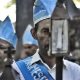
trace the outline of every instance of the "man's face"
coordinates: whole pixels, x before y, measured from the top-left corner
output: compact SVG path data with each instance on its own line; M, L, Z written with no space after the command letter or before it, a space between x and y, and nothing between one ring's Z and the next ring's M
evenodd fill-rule
M7 47L10 45L8 43L2 40L0 40L0 69L2 72L5 64L4 62L5 62L7 58L7 54L4 53L4 50L8 48Z
M3 65L5 63L3 63L7 57L7 56L8 55L3 52L9 47L9 43L6 42L2 40L0 40L0 59L2 62Z
M39 44L40 50L44 52L43 53L45 52L46 54L49 49L49 39L51 35L50 30L49 30L51 26L50 21L50 19L45 19L47 20L44 20L40 22L39 23L37 33L37 37Z
M23 46L23 50L21 54L21 58L24 58L28 56L32 56L36 51L38 47L39 46L28 44L26 44Z

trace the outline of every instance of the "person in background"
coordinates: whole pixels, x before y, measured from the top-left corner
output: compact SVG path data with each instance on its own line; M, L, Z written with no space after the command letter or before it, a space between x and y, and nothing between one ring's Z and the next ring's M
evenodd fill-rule
M14 27L11 22L10 18L7 16L4 21L3 21L1 26L0 27L0 54L2 54L1 58L2 56L3 66L2 73L4 69L7 64L6 62L7 62L9 55L8 57L8 52L11 56L12 58L12 54L14 54L16 49L17 39L16 33L15 32ZM9 47L12 51L12 53L9 53L10 49L9 51Z
M24 33L23 38L23 49L21 54L21 58L25 58L29 56L32 56L36 51L38 47L38 43L37 40L32 37L30 29L31 31L32 27L33 26L29 25L28 26Z
M80 20L69 20L69 44L70 42L69 47L70 51L69 49L70 53L67 58L69 60L73 62L75 62L79 64L80 64Z

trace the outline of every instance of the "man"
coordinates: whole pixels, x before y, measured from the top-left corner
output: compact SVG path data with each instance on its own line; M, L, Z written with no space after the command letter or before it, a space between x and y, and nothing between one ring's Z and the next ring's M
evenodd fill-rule
M51 24L50 24L50 19L47 19L50 18L50 15L45 14L45 15L42 15L43 13L45 13L45 11L46 11L44 7L48 4L48 2L47 2L48 0L47 0L42 4L43 1L42 0L37 0L35 5L37 6L34 8L34 9L36 9L34 12L36 13L36 15L34 15L34 20L35 22L34 23L35 23L35 28L34 29L32 29L32 34L34 38L36 38L38 40L38 44L39 44L39 51L36 52L34 55L28 58L26 58L24 60L21 60L17 62L12 64L13 69L14 68L14 70L16 70L18 72L19 77L21 80L55 80L56 78L55 78L56 62L55 62L56 57L54 55L48 55L48 52L49 52L49 40L51 38L51 33L49 29L50 29L51 26ZM79 76L80 75L80 66L77 65L77 64L70 62L66 60L63 60L63 80L80 80L80 76ZM52 10L50 10L53 7L51 6L51 8L50 8L50 6L47 7L47 10L53 11ZM37 5L38 2L37 1L39 1L39 4ZM49 5L50 5L50 1L49 1ZM36 7L39 7L36 9ZM40 1L42 1L41 3ZM53 3L53 1L51 3ZM54 3L56 3L55 1ZM39 15L38 12L39 12ZM40 5L42 5L40 6ZM43 17L41 18L41 17ZM44 5L44 6L43 5ZM55 7L55 6L54 6ZM47 13L47 12L46 12ZM51 13L50 13L51 14ZM46 15L46 16L45 15ZM45 16L45 17L44 17ZM17 64L17 65L16 65Z
M17 38L14 27L11 22L10 18L7 16L5 20L3 22L0 28L0 48L4 49L8 49L10 46L12 49L16 49L17 39Z
M0 53L2 53L3 63L4 64L6 65L3 66L5 70L3 73L3 71L2 69L3 74L2 75L4 78L4 74L5 75L5 77L8 72L5 74L5 73L5 71L9 70L10 67L8 66L11 64L8 60L8 58L11 58L12 59L12 53L13 55L15 51L13 50L16 50L17 36L16 36L14 28L9 17L5 17L7 18L2 22L2 24L0 28ZM11 52L10 53L10 51L11 51ZM11 54L11 57L10 56Z
M37 40L36 40L32 37L30 29L31 31L32 27L33 26L29 25L28 26L24 33L23 38L23 49L21 54L21 58L25 58L29 56L32 56L36 51L38 47L38 43Z
M49 49L49 40L51 37L50 27L51 27L49 23L50 19L46 19L51 17L49 16L51 15L44 14L47 15L47 17L42 19L39 19L39 17L43 16L42 13L43 10L43 13L48 10L51 9L53 6L50 5L52 2L53 4L53 0L52 1L50 0L46 0L44 3L43 5L40 1L44 2L43 1L45 0L36 0L39 1L39 4L35 6L38 7L36 11L34 12L38 12L40 13L39 15L37 14L38 19L35 23L35 27L36 28L32 29L32 33L33 37L37 39L38 40L39 50L32 56L24 59L12 64L13 69L16 71L16 79L14 80L18 79L19 80L56 80L55 75L56 67L55 56L51 55L48 55ZM80 80L80 68L77 64L70 62L66 60L63 60L64 64L63 62L63 80ZM47 4L49 3L48 9L46 10L44 8L46 4ZM50 1L49 2L45 3L47 2L46 1ZM50 9L50 6L52 7ZM41 4L41 8L40 6ZM37 19L36 17L35 19Z

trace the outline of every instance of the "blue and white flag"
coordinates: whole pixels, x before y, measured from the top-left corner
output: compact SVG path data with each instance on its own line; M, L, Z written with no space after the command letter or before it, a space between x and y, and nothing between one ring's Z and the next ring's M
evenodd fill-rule
M51 17L54 10L56 6L57 0L36 0L34 4L33 11L33 16L34 24L35 24L44 19L49 18Z

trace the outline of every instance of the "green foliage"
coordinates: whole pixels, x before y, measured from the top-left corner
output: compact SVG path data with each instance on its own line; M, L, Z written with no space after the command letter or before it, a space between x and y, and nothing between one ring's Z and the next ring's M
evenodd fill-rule
M8 8L12 5L16 3L16 0L12 0L8 3L7 3L5 7Z

